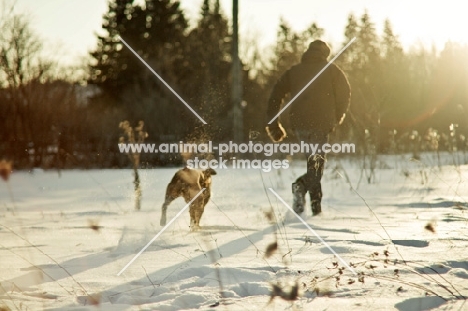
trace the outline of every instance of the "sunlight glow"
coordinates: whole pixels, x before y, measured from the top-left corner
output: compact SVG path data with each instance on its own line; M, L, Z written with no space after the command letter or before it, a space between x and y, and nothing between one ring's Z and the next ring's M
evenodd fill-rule
M468 44L468 37L465 30L468 29L468 20L464 15L464 2L455 0L438 1L406 0L385 1L365 0L341 0L325 1L295 0L239 0L240 14L240 38L255 38L259 46L266 47L274 43L281 16L297 31L303 30L313 22L325 29L324 40L328 42L337 50L344 42L343 35L347 17L351 12L358 17L367 11L375 24L377 32L381 33L386 17L390 20L405 50L415 45L434 46L439 50L443 49L445 42L450 41ZM96 43L95 33L101 31L102 15L107 8L107 0L70 0L66 2L55 0L48 1L44 3L33 0L17 0L15 11L28 13L36 30L49 46L49 53L54 56L58 47L60 49L64 63L76 63L92 49ZM199 17L202 0L180 0L192 27ZM225 15L231 16L232 0L221 0L222 9Z

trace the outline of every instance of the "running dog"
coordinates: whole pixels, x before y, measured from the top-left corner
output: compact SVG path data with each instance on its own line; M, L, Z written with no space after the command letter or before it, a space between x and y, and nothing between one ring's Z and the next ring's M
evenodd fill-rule
M190 224L191 230L199 229L199 223L205 207L211 196L211 185L212 181L211 176L218 174L211 168L204 170L191 169L186 167L176 172L166 189L165 201L162 206L162 213L160 221L160 225L162 226L166 225L166 216L167 208L172 201L179 197L183 197L186 203L188 203L204 188L206 189L190 204Z

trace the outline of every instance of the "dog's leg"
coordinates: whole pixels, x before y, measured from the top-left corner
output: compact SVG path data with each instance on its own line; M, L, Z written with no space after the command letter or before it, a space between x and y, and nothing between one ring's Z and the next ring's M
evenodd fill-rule
M167 215L167 207L171 201L170 199L169 201L167 196L166 199L162 206L162 212L160 220L160 225L165 227L167 219L166 213Z
M204 197L200 196L191 204L190 209L191 229L192 231L196 231L201 227L199 226L201 214L203 213L203 198Z
M195 213L196 207L194 207L194 203L193 202L190 208L190 229L191 231L195 231L199 229L199 225L195 222Z
M211 191L208 187L205 191L203 201L203 207L205 207L208 203L211 197Z
M201 227L199 226L201 217L204 211L204 207L203 204L199 204L199 205L195 211L194 216L194 226L195 230L199 229Z
M201 207L199 208L199 212L197 216L198 222L199 223L202 216L203 215L205 206L207 205L209 201L211 196L211 192L210 188L207 188L205 191L202 202L201 203Z
M166 213L167 215L167 209L170 203L177 198L173 194L174 192L170 184L167 187L166 191L165 200L162 206L162 212L160 222L161 227L166 225L167 218Z

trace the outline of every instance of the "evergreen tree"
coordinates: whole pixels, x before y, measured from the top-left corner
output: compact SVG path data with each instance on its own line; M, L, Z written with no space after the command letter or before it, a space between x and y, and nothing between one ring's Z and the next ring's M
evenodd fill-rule
M384 27L381 48L383 56L388 62L395 64L399 63L404 56L403 48L397 37L394 33L390 20L386 19L384 23Z
M383 35L381 42L381 64L382 72L379 86L380 98L382 98L381 105L382 126L387 131L383 131L383 135L397 127L400 128L404 121L411 113L416 104L416 98L411 95L415 93L412 89L413 86L410 80L410 69L400 42L394 33L390 21L386 20L384 24Z
M270 61L270 65L274 73L270 78L275 81L283 73L292 66L299 63L302 55L307 48L308 44L314 40L319 39L323 36L324 30L315 23L312 23L307 29L302 32L297 32L293 31L289 24L283 19L281 19L277 34L276 45L273 58Z
M105 35L98 35L98 46L91 54L93 62L90 66L90 83L97 84L103 91L106 95L118 97L120 91L128 82L121 78L123 76L133 76L138 68L135 61L124 47L118 38L119 35L130 40L128 41L133 43L132 39L135 34L130 34L129 27L134 11L133 0L114 0L109 2L108 12L103 17L103 22L102 27L105 32ZM133 75L129 73L133 71Z
M229 119L228 113L231 107L230 93L231 53L231 40L229 30L228 21L221 11L219 0L214 2L206 0L202 3L201 11L201 15L196 27L190 31L187 40L187 45L185 53L189 66L188 71L190 75L190 86L187 88L191 102L198 110L208 124L204 130L206 135L209 135L211 139L217 139L228 138L230 134Z
M351 84L352 93L350 117L345 120L345 130L350 131L353 127L353 132L357 134L357 138L361 141L362 145L366 144L365 134L371 137L375 144L378 136L380 121L380 112L382 100L379 84L382 74L379 40L374 24L371 20L369 15L366 11L358 21L354 15L349 15L347 24L345 30L345 41L343 45L347 44L355 36L356 40L343 54L343 58L339 63L347 73Z
M337 60L337 64L344 70L349 74L351 74L354 68L353 64L357 56L357 42L352 43L341 55ZM359 33L358 24L355 15L351 13L348 16L347 23L344 34L345 40L343 44L344 46L353 39L358 37L358 31Z
M98 37L98 45L95 51L91 53L94 61L90 66L90 83L98 85L103 93L94 101L104 103L104 107L116 107L121 109L132 124L140 120L146 121L150 139L157 140L159 136L171 133L181 136L188 131L185 120L190 112L185 111L183 105L141 62L131 51L120 42L119 36L123 38L157 73L179 93L183 78L184 61L183 56L183 44L188 24L182 12L178 1L168 0L146 0L143 5L136 5L133 0L114 0L109 2L109 8L103 19L104 34ZM179 116L183 122L177 123L164 117L168 115ZM116 124L122 120L115 120Z
M427 91L428 95L424 111L430 110L431 114L426 122L437 129L441 132L447 132L451 124L458 124L457 132L466 133L468 116L468 94L467 90L468 64L466 57L467 48L455 43L447 42L434 67L431 80Z

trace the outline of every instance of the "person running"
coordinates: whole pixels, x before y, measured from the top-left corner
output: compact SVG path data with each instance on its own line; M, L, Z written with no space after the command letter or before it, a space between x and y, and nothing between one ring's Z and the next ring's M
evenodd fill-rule
M322 188L321 183L325 162L325 154L320 150L324 143L328 143L329 135L337 126L343 122L350 104L351 90L346 76L338 66L330 64L326 70L319 75L316 79L290 106L290 120L291 126L299 140L309 143L319 144L319 153L307 155L307 172L301 176L292 184L293 202L293 210L298 214L303 213L306 201L305 196L309 191L312 212L314 216L321 213ZM324 41L316 40L311 43L306 51L302 56L300 63L292 67L281 76L272 90L268 103L267 116L269 120L273 119L279 112L283 101L288 93L293 97L297 94L328 64L327 59L330 54L330 48ZM286 136L286 132L277 117L273 123L267 126L266 131L273 142L281 142Z

